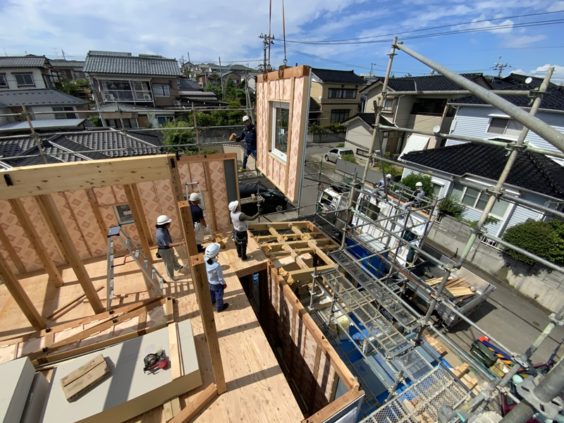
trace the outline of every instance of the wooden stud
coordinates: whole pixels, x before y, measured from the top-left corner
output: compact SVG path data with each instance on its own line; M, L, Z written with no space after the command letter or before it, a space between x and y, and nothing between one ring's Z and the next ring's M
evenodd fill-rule
M262 83L268 81L274 81L282 79L297 78L304 76L310 75L310 67L302 65L296 67L286 68L280 71L274 71L257 75L257 82Z
M4 246L4 247L15 266L18 272L21 274L26 272L26 269L23 263L17 254L11 243L9 239L4 232L0 225L0 241Z
M100 211L98 203L97 198L92 188L90 188L85 190L88 200L94 215L102 236L104 240L107 238L108 228L107 228L102 215Z
M178 168L178 162L175 157L169 157L169 163L170 179L172 187L172 191L175 197L175 201L180 201L184 200L184 196L185 194L183 190L180 176Z
M70 203L68 199L67 192L63 192L62 195L69 210L73 220L75 221L78 232L86 248L89 257L94 257L91 250L86 238L82 230L82 225L80 225L73 208Z
M196 295L201 314L201 318L211 360L215 383L217 387L218 394L222 394L226 389L226 385L217 332L211 298L203 256L197 252L193 223L190 210L186 201L181 201L178 205L184 237L190 257L190 263L192 270L192 277Z
M95 313L103 312L104 308L101 301L98 296L93 284L73 244L65 225L52 197L48 195L41 195L36 197L42 213L49 227L54 238L63 250L64 254L74 271L90 303Z
M142 207L137 202L134 192L135 190L132 185L124 185L125 195L133 216L141 244L141 248L146 259L149 260L149 263L153 263L153 259L151 255L151 248L149 244L150 236L146 231L147 229L147 223L145 220L145 214Z
M140 182L168 179L169 175L167 159L168 154L138 157L118 158L103 160L98 160L56 164L46 164L21 167L7 170L2 173L10 178L0 179L0 199L7 199L50 194L50 193L124 184L130 184Z
M46 248L25 209L20 199L13 199L8 201L18 220L36 253L40 259L45 269L49 276L49 280L54 282L55 287L60 287L64 284L61 273L58 269L55 264L49 256Z
M169 422L174 423L184 423L192 421L198 413L204 409L212 401L220 394L217 384L212 383L207 387L190 398L188 399L188 403L186 407L180 410L180 412Z
M352 404L359 401L364 395L364 391L356 389L352 389L347 392L311 416L303 420L303 423L319 423L328 421L338 413Z
M209 172L209 162L205 161L203 164L204 174L205 181L210 200L211 200L208 205L210 210L212 219L211 218L212 234L212 238L217 231L217 222L214 203L213 190L213 182L210 177Z
M289 111L289 118L287 132L287 147L288 161L285 165L286 169L285 173L284 188L285 193L289 192L289 187L288 187L290 176L290 161L296 161L301 164L301 160L300 156L296 157L292 157L290 154L293 143L292 141L293 127L292 122L293 124L294 98L295 82L296 82L294 77L291 78L290 88ZM298 177L296 177L295 184L296 185L300 182Z
M18 280L8 267L2 255L0 255L0 276L2 277L4 284L14 299L33 327L38 330L42 329L46 327L46 323L33 304L20 284Z

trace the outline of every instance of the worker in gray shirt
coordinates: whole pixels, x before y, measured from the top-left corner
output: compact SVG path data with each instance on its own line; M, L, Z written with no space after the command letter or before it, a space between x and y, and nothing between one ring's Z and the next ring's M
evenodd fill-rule
M220 249L220 244L216 243L212 243L206 247L205 251L206 269L210 292L212 303L215 307L216 311L220 312L228 308L229 303L224 303L223 298L224 291L227 285L226 284L222 270L221 265L218 261L218 256Z
M174 247L183 244L181 243L173 243L169 230L170 224L172 220L168 215L161 215L157 217L156 226L156 238L158 249L158 255L162 258L169 281L175 281L174 270L179 271L185 268L179 263L174 250Z
M248 221L256 219L259 216L261 209L260 203L257 203L258 211L255 215L249 216L241 212L238 201L231 201L228 206L234 231L234 240L236 245L238 256L243 260L247 260L246 252L248 241Z

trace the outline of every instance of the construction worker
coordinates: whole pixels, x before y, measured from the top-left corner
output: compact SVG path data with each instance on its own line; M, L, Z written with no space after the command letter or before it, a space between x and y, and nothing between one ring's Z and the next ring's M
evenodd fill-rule
M201 197L199 193L194 192L189 195L189 202L194 229L195 236L198 252L200 253L204 252L202 245L204 237L205 229L207 226L204 216L202 208L200 207Z
M228 206L234 231L234 240L236 245L238 256L243 260L247 260L246 249L247 249L248 237L247 231L248 227L247 221L256 219L259 215L261 211L260 203L257 204L258 210L256 214L252 216L248 216L240 211L239 202L237 201L231 201Z
M215 307L216 311L220 312L228 308L229 304L223 302L223 295L226 285L221 266L217 259L220 249L220 244L216 243L212 243L206 247L204 256L206 261L205 263L210 291L212 303Z
M251 154L256 162L257 148L257 144L256 129L251 120L249 116L245 115L242 119L245 127L238 137L236 133L232 133L229 139L238 142L244 140L245 144L243 161L242 165L242 169L246 169L248 158Z
M419 206L421 205L423 201L425 196L425 192L423 189L423 185L421 181L419 181L415 184L416 188L412 195L412 201L415 206Z
M183 243L173 243L169 230L170 224L172 220L168 215L161 215L157 217L156 226L156 237L158 249L158 254L162 259L165 265L165 270L170 281L175 281L174 270L179 271L184 269L184 266L180 265L173 248Z
M385 179L383 178L378 182L377 187L377 188L381 188L383 189L385 185L389 187L392 181L392 175L388 173L388 174L385 175Z

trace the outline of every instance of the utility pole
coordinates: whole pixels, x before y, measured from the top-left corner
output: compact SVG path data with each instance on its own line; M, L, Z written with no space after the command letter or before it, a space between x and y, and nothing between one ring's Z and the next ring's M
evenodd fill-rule
M501 78L501 75L503 71L505 68L509 68L511 67L509 64L505 63L500 63L501 61L501 55L498 59L497 63L493 66L493 69L498 71L498 78Z
M270 48L274 43L275 37L269 34L269 35L261 33L259 36L263 41L263 64L262 71L267 72L271 70L270 59Z

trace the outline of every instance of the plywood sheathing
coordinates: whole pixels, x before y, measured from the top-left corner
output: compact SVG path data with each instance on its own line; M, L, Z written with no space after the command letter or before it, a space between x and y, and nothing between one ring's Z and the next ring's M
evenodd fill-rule
M307 107L309 99L309 88L310 68L306 66L295 67L279 72L273 72L259 76L257 82L257 168L292 201L297 200L302 169L302 155L305 143L305 124L307 120ZM289 115L287 157L285 161L272 154L271 138L272 134L271 125L271 102L284 102L289 104Z

